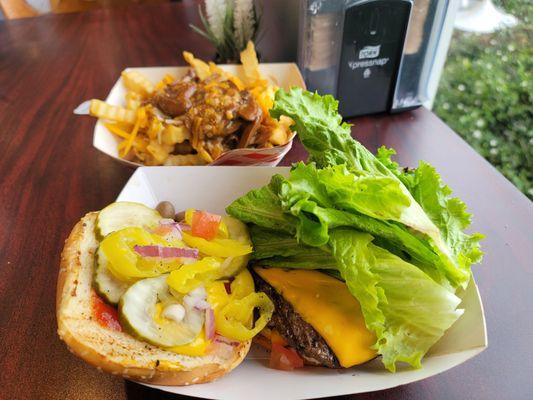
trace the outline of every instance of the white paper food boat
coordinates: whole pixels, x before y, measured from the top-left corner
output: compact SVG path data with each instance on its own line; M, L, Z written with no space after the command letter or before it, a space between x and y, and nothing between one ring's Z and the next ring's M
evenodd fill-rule
M458 365L477 355L488 346L483 308L476 284L473 279L467 289L459 295L463 300L460 306L465 312L423 359L423 369L415 370L402 366L393 374L385 370L379 358L361 366L343 370L333 370L324 368L308 367L290 372L268 369L268 354L255 347L240 366L219 380L211 383L182 387L147 385L165 391L185 395L210 399L257 400L318 398L382 390L428 378ZM142 167L134 173L118 197L117 201L137 201L154 208L160 201L166 200L172 202L178 211L191 207L224 214L225 207L238 197L269 182L272 175L279 173L287 176L289 168L258 167L253 168L241 167L208 168L198 167Z
M274 166L278 164L292 146L292 138L286 145L263 149L236 149L223 154L211 165L249 165ZM305 84L298 68L295 63L268 63L260 65L260 70L264 77L279 87L286 89L295 86L305 88ZM135 167L142 166L142 164L125 160L119 157L117 147L120 140L105 127L102 121L98 120L95 126L93 137L93 146L102 152L125 164ZM144 67L142 68L127 68L126 71L138 71L148 78L154 84L160 81L165 75L169 74L177 78L184 76L190 68L186 67ZM119 78L104 101L113 105L125 106L125 97L126 91L122 83L122 78ZM217 65L222 69L238 76L243 77L242 65ZM82 110L81 114L88 110Z

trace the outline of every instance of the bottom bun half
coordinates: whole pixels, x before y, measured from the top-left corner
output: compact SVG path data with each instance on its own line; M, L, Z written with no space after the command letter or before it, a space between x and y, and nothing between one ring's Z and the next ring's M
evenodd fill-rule
M92 282L94 271L94 257L98 244L94 231L95 223L98 213L94 212L88 214L77 223L67 239L62 253L57 287L56 310L59 336L67 345L70 351L90 364L103 371L129 379L153 384L168 385L188 385L209 382L221 377L236 367L242 362L249 350L251 341L243 342L227 351L195 357L177 354L141 341L126 333L103 328L93 317L91 301L92 293Z

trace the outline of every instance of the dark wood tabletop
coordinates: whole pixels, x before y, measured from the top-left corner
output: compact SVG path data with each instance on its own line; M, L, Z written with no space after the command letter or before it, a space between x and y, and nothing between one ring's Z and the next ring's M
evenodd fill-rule
M124 67L184 64L179 53L187 48L202 58L213 59L215 49L188 28L189 21L197 22L196 5L187 3L136 7L0 23L0 399L165 399L174 397L97 371L71 355L57 337L54 298L60 253L65 239L75 222L88 211L100 209L114 200L133 171L91 147L94 119L72 115L72 111L81 101L91 98L104 98ZM414 111L392 116L373 116L353 120L355 136L372 150L383 144L396 148L402 165L415 166L420 158L433 163L458 196L465 200L474 216L473 228L487 235L484 241L485 260L473 269L484 302L490 347L477 357L450 371L420 382L385 391L346 398L380 399L525 399L533 397L533 210L532 203L432 113L422 108ZM282 30L274 28L260 47L265 61L288 60L281 52ZM284 166L306 157L298 142L284 160ZM270 15L267 26L277 27L274 15Z

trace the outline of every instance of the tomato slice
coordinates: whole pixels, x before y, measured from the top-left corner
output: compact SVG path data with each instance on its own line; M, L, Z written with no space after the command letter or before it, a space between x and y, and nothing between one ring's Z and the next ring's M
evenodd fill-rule
M217 235L220 223L221 223L221 216L198 210L193 213L191 230L192 235L194 236L203 238L207 240L213 240Z
M281 370L288 371L292 370L296 368L302 368L304 365L303 359L296 353L296 351L290 348L287 348L277 343L272 342L272 345L270 358L269 367L275 369Z
M116 331L123 331L118 317L118 312L115 308L110 305L106 303L92 290L91 306L92 304L92 312L94 317L99 324L105 328Z

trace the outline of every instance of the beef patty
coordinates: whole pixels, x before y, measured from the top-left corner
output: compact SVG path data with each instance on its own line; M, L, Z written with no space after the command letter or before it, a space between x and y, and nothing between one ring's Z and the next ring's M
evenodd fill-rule
M301 357L305 360L307 364L332 368L340 368L339 361L327 343L313 327L308 323L293 309L292 305L288 302L271 286L256 273L254 271L253 274L256 290L263 292L271 299L275 306L275 310L268 327L277 331Z

